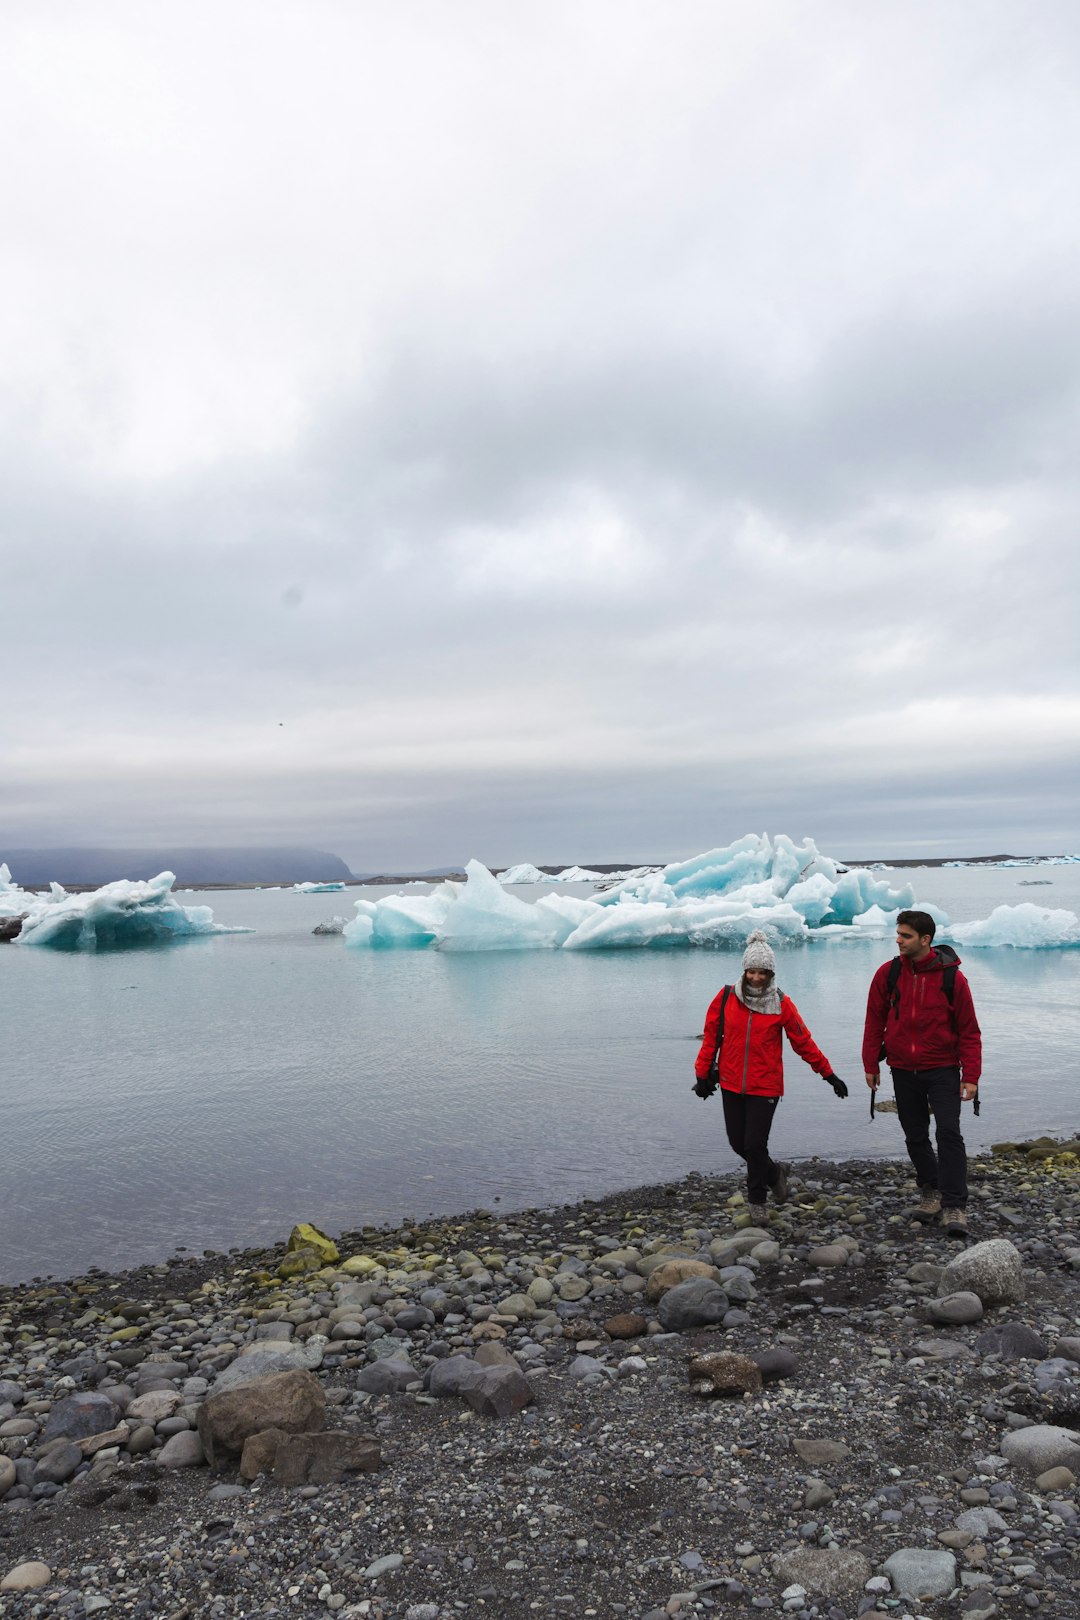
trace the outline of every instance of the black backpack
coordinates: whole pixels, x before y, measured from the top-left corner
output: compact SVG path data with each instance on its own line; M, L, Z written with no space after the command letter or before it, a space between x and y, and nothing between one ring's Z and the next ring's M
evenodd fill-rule
M960 963L955 951L949 945L942 945L935 948L937 954L944 964L941 978L942 988L949 1006L950 1023L955 1034L956 1026L954 1005L956 977ZM886 983L888 998L888 1013L895 1013L899 1006L899 980L903 959L897 955L890 963ZM881 1058L885 1055L882 1045Z

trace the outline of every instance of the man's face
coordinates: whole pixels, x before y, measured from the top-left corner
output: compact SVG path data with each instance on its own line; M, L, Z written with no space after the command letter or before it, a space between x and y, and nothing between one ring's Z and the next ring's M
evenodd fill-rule
M928 954L931 948L931 938L927 935L921 935L909 925L903 924L897 926L896 940L900 956L920 960Z

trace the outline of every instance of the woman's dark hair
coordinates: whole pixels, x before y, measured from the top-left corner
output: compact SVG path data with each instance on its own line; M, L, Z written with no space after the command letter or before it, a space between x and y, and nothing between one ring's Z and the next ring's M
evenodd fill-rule
M928 936L932 941L936 931L936 925L932 916L927 912L920 910L904 910L897 913L897 925L904 925L912 928L921 936Z

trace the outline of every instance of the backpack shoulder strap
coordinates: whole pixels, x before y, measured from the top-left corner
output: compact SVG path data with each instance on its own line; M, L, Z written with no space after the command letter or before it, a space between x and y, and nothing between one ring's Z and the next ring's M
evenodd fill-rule
M896 1010L899 1003L899 995L898 986L902 963L902 959L898 956L891 959L886 980L887 999L890 1010Z
M710 1066L710 1075L718 1072L720 1052L723 1043L726 1011L727 1002L733 987L726 984L723 989L718 1019L716 1040L713 1055Z

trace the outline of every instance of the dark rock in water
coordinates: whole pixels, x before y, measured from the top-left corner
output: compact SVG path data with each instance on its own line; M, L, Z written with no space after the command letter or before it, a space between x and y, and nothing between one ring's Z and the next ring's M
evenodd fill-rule
M1049 1346L1039 1335L1027 1326L1017 1323L995 1324L983 1332L975 1339L975 1347L981 1354L1000 1353L1004 1359L1013 1360L1028 1358L1041 1361L1050 1356Z

